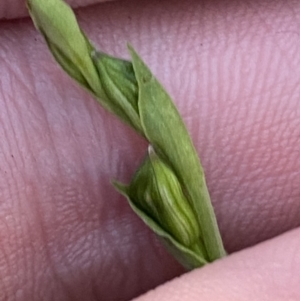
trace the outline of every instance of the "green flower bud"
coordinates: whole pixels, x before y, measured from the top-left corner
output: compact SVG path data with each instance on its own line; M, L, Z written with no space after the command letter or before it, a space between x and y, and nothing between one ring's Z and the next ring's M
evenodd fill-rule
M129 187L129 195L135 205L148 214L154 220L167 232L179 242L185 246L191 246L199 240L199 229L196 218L188 201L184 195L180 184L175 174L155 153L151 145L149 148L149 154L141 168L137 172Z

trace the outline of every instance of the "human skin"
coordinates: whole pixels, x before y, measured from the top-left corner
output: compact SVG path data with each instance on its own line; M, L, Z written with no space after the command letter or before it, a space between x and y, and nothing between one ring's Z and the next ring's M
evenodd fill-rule
M300 299L298 284L300 279L299 229L254 247L253 246L299 226L300 168L299 152L300 122L300 79L299 22L300 4L296 1L161 1L131 0L98 4L77 10L80 23L99 49L118 56L127 57L126 42L130 42L144 59L172 96L188 127L205 170L209 188L226 249L230 253L240 251L201 270L193 272L165 285L145 296L141 300L296 300ZM111 178L128 182L143 157L147 144L130 129L104 110L57 66L29 19L0 22L0 234L0 300L56 300L60 301L73 300L128 300L183 273L182 269L164 249L156 238L132 212L125 199L116 192L110 184ZM0 16L17 17L25 12L14 1L5 0L0 7Z

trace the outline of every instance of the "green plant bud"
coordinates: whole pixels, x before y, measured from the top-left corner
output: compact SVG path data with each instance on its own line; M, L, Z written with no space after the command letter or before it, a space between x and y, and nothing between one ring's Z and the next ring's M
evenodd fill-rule
M97 51L81 29L78 24L75 16L70 6L61 0L28 0L27 5L31 16L35 25L44 37L51 52L55 59L66 72L96 97L104 107L118 116L125 122L131 126L139 133L143 136L138 110L138 87L133 68L132 63L125 60L119 59Z
M203 169L199 160L197 152L177 109L169 95L134 49L128 44L131 61L122 60L97 51L79 26L71 7L62 0L27 0L27 6L35 25L43 35L51 52L56 60L69 75L95 96L99 103L105 108L116 115L144 137L153 147L149 147L149 154L135 175L129 186L113 181L115 188L126 197L132 209L162 240L169 251L186 267L190 269L202 266L226 255L206 183Z
M113 112L119 116L125 121L142 134L142 132L138 110L138 85L131 62L113 57L102 52L93 51L92 54L92 58L98 73L99 78L107 99L113 109Z
M173 172L155 153L152 147L149 147L149 155L142 166L136 174L129 188L129 194L133 202L150 216L167 232L174 237L177 241L186 246L191 246L199 240L199 230L196 218L187 199L184 195L180 184L176 176Z
M58 0L28 0L27 5L30 14L33 20L35 25L43 35L54 57L64 70L86 88L96 94L98 93L101 87L96 69L91 58L90 54L93 49L93 47L82 32L73 13L71 8L64 1Z

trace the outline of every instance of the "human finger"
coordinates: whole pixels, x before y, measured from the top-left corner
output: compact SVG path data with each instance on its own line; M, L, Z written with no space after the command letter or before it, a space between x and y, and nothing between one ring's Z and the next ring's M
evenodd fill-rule
M62 300L76 296L84 296L87 300L100 297L104 300L113 297L126 300L176 275L182 271L129 209L124 199L117 195L108 182L113 177L127 182L142 158L146 144L125 126L103 110L64 75L51 58L42 40L28 21L1 23L1 63L2 179L1 240L2 291L10 297L17 291L20 300L34 299L37 281L46 301L54 293ZM298 198L299 192L298 177L299 166L296 143L299 136L298 95L297 43L291 29L297 26L288 7L262 2L254 7L241 3L231 6L207 2L192 1L188 3L168 2L133 2L108 3L79 11L78 16L84 29L99 48L114 55L126 57L125 42L130 41L141 54L172 95L190 130L205 169L209 186L226 247L231 252L246 247L295 227L299 223ZM20 282L30 279L19 292ZM272 23L271 29L261 20ZM288 32L281 32L282 28L289 28ZM30 277L25 274L31 270Z
M169 300L178 301L191 301L195 300L212 301L223 301L232 300L247 301L258 300L265 301L300 300L300 295L299 286L300 278L299 267L300 269L299 242L300 229L297 229L251 248L246 249L198 270L192 272L163 285L141 297L133 300L138 301L165 301Z

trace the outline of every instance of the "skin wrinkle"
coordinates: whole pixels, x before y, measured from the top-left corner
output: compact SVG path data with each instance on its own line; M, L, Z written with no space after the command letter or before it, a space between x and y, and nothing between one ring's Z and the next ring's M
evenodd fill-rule
M293 35L275 34L282 24L274 23L272 32L262 27L252 8L241 2L235 2L229 6L220 2L203 3L196 1L127 1L123 3L109 3L77 11L85 29L100 48L110 53L126 57L126 41L131 41L173 96L191 131L206 171L208 183L228 250L234 251L275 235L298 225L299 213L294 208L299 196L297 152L291 141L297 142L299 135L299 114L296 110L299 92L297 85L299 81L297 45ZM22 68L17 70L14 89L19 93L12 95L20 106L22 112L13 111L18 124L10 125L5 114L1 115L1 122L6 124L5 132L8 142L14 127L19 134L18 145L12 145L14 156L18 150L24 158L25 165L18 165L31 190L18 202L23 206L25 216L19 216L20 210L15 208L11 214L26 225L20 235L20 245L31 244L25 253L37 276L20 275L20 279L33 278L34 283L23 286L23 300L53 300L67 300L81 297L87 300L126 300L183 272L130 210L125 200L116 193L109 184L109 179L115 178L127 182L144 154L145 146L128 128L104 111L84 92L69 80L55 64L41 39L27 20L21 23L2 23L0 31L6 29L6 36L0 35L8 50L0 66L11 75L16 61L23 60ZM22 256L8 253L6 271L0 273L0 279L6 278L9 284L6 294L12 295L19 286L13 276L26 264ZM265 5L263 17L273 21L279 14L285 20L289 14L289 8L282 9L278 1ZM16 178L21 184L12 186L15 191L2 202L15 202L20 195L19 188L25 180ZM41 234L37 219L43 219L46 234ZM293 194L288 190L285 178L295 184ZM293 21L287 30L297 30L298 23ZM190 20L191 27L180 27L181 20L186 23ZM270 205L277 216L272 219L269 215ZM269 55L270 67L264 61L269 58L261 55L263 51ZM39 206L40 214L36 213L29 205ZM0 105L4 106L5 94L2 90ZM9 159L11 151L5 148L5 156ZM15 38L8 38L11 26ZM9 234L0 224L0 233ZM288 73L293 61L295 72ZM9 174L0 184L10 181ZM180 58L181 69L175 69ZM6 69L7 62L11 62L10 70ZM267 78L260 77L258 68ZM285 204L278 206L282 199L286 200ZM22 137L26 129L29 137ZM7 250L15 251L5 243ZM278 177L281 167L283 176ZM1 83L7 74L2 74ZM13 177L18 172L12 169ZM233 14L233 22L228 19Z
M39 238L43 245L47 246L48 242L48 239L43 220L43 212L48 210L42 209L40 209L42 203L37 202L34 204L32 204L31 208L32 212L37 212L34 215L36 221L36 225L39 225L40 233L40 234ZM23 128L24 130L21 136L22 136L24 137L23 141L30 141L33 139L29 139L27 135L25 123L24 122L22 123L23 116L22 114L18 114L21 118L19 119L22 124L23 125L18 128ZM48 252L48 248L44 248L44 254L47 258L46 261L51 263L51 257L50 253ZM29 142L26 147L29 151L28 153L31 154L35 152L31 150L30 143ZM32 291L36 292L40 289L34 286L33 285L32 290ZM22 84L22 88L26 88L24 89L27 90L27 86L21 81L19 82ZM38 168L35 168L34 171L35 174L39 174L39 172ZM15 191L23 191L17 187ZM30 243L31 239L28 235L28 239ZM38 178L42 178L40 174ZM53 265L49 264L50 268ZM50 273L55 275L55 273L54 272ZM17 100L20 97L16 97ZM19 147L15 148L19 150ZM28 154L27 156L27 162L28 160ZM32 198L33 201L36 198ZM13 125L11 128L14 129ZM16 210L20 210L18 209L16 208ZM35 118L32 119L35 120ZM33 164L32 160L31 161ZM28 251L31 252L33 251ZM53 277L52 280L53 282Z
M38 217L43 216L40 214L35 215ZM18 191L20 191L20 189L15 190ZM27 239L30 241L31 241L32 237L31 239ZM12 273L12 275L14 274L16 273ZM47 245L47 243L44 244ZM13 127L12 126L12 128L13 128ZM18 149L18 148L17 147L17 149ZM44 236L44 235L43 234L43 236Z
M4 186L4 190L9 191L8 195L4 200L4 204L8 205L9 203L8 199L11 199L13 202L9 212L2 206L1 214L5 223L10 221L8 228L4 229L4 238L9 236L11 240L7 246L8 249L5 268L13 267L9 263L8 258L12 258L13 254L20 260L22 257L18 254L26 245L23 240L24 234L27 232L23 230L27 225L14 217L14 212L18 212L22 215L25 208L22 208L21 203L22 196L21 195L24 190L24 183L20 174L20 168L23 164L22 157L19 151L20 150L18 142L18 135L15 130L18 122L14 117L18 111L17 109L17 104L14 100L19 98L14 98L14 92L12 92L9 98L3 97L5 106L8 108L8 103L13 103L14 105L13 109L5 109L10 114L6 114L5 120L9 122L9 130L4 132L11 134L6 136L2 141L6 141L10 146L8 151L6 163L8 164L4 167L5 173L4 172L5 178L9 177L9 179ZM19 271L14 268L8 274L15 275L20 275ZM6 78L11 78L10 85L12 88L15 76L9 76ZM14 234L11 238L9 233ZM1 150L5 153L7 153L4 149ZM14 246L18 242L16 249ZM10 74L9 72L5 74Z

